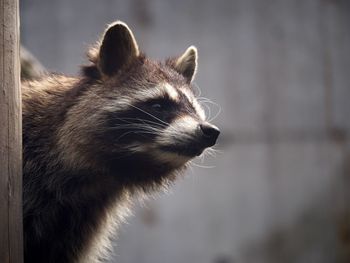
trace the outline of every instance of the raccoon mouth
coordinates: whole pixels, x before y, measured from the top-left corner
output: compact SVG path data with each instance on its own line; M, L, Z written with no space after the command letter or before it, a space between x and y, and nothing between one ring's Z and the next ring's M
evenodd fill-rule
M164 151L175 153L184 156L193 157L201 155L204 150L206 149L201 146L193 145L170 145L166 146L162 146L161 149Z

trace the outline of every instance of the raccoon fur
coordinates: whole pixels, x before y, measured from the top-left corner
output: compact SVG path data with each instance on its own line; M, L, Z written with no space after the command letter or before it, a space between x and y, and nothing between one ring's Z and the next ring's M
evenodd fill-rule
M192 81L197 69L197 49L191 45L181 56L160 62L149 59L140 51L131 30L123 22L117 21L107 28L98 44L88 52L90 64L83 66L81 76L73 77L53 74L22 82L23 112L23 198L25 263L58 262L99 262L103 260L108 249L109 239L125 216L130 204L131 197L136 194L145 194L167 187L186 166L187 162L215 144L219 134L218 128L206 121L204 112L193 93Z

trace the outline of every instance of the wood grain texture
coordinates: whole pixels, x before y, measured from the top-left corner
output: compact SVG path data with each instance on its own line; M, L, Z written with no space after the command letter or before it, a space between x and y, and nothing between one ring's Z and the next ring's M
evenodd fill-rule
M0 0L0 18L1 22L0 27L0 212L0 261L5 263L9 262L14 263L23 262L22 211L22 136L21 109L20 77L19 58L19 19L18 0Z

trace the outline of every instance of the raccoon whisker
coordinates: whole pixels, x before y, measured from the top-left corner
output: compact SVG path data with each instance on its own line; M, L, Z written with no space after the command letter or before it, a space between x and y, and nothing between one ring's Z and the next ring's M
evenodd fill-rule
M192 174L194 174L194 170L192 166L191 165L187 165L188 168L190 169ZM188 162L191 163L191 161ZM193 176L192 178L194 178Z
M205 99L197 99L200 105L205 107L205 111L206 109L208 113L208 115L207 119L211 119L212 114L211 109L211 107L207 104L210 103L207 99L203 98Z
M201 96L202 92L201 93L201 89L200 89L198 84L194 82L192 82L193 87L196 88L197 91L199 93L194 95L198 96Z
M211 156L212 157L217 157L218 154L223 154L223 151L221 151L217 149L216 149L213 147L209 148L204 152L207 154Z
M224 152L224 151L216 149L213 145L210 149L209 147L209 150L218 154L223 154Z
M198 99L196 100L205 100L210 101L210 99L206 97L200 96L195 97Z
M154 127L146 125L136 124L121 124L123 125L112 126L114 127L109 127L109 129L117 130L124 129L128 129L132 128L139 129L145 130L144 129L160 131L161 130L157 127Z
M207 169L212 169L217 167L215 166L207 166L198 164L193 161L189 161L190 164L197 167Z
M129 103L125 103L128 105L138 110L139 110L144 113L148 115L157 120L166 125L170 125L170 124L162 120L150 113L141 109L140 108Z
M152 123L146 123L148 122L142 123L136 123L130 122L127 122L123 123L119 123L113 124L115 125L110 127L139 127L143 128L146 127L154 129L157 129L164 128L164 126L156 125Z
M138 110L139 110L144 113L159 121L164 124L171 129L176 132L176 129L169 123L162 120L150 113L141 109L138 107L128 103L126 104L128 105ZM178 133L178 135L183 135L180 133Z
M211 109L210 108L207 104L203 103L199 103L204 106L208 113L208 119L212 118L211 117Z
M199 156L200 163L203 164L204 162L204 158L206 154L205 151L203 154Z
M136 130L128 131L119 136L116 140L117 143L122 137L123 137L127 135L132 133L139 134L147 134L158 135L160 131L161 130L155 129L154 129L151 127L138 127L138 129ZM116 127L116 129L122 128L120 127Z
M217 153L211 149L209 148L205 151L205 155L206 154L212 157L216 157Z
M206 169L212 169L217 167L215 166L210 166L200 165L193 162L192 165L194 165L194 166Z
M142 137L143 134L147 134L156 135L156 134L152 132L142 131L137 131L139 132L135 132L135 134L140 134Z
M166 128L167 126L161 123L147 120L142 119L138 119L141 121L145 124L153 124L157 126L162 128Z
M130 131L126 132L121 135L117 138L115 142L117 142L123 137L124 137L129 134L134 133L136 132L134 131Z
M204 151L202 155L198 156L200 157L196 159L199 160L201 164L203 164L205 160L205 159L208 155L206 151ZM195 162L196 158L195 160L194 158L193 163L198 164Z
M215 115L214 117L208 119L209 123L210 122L216 119L220 114L222 110L221 106L218 104L212 101L211 100L204 97L201 97L197 98L199 102L200 102L204 105L206 105L206 103L208 103L217 107L218 111Z
M201 97L197 98L197 100L204 103L208 103L213 105L219 107L219 105L211 100L205 97Z
M215 116L209 119L208 121L211 122L217 118L220 114L222 110L221 106L220 108L219 106L218 111Z
M160 131L161 130L155 129L140 129L133 131L136 133L143 133L158 135Z
M140 121L145 124L153 124L160 127L165 128L166 126L161 123L148 120L137 118L119 118L115 117L117 118L112 118L115 119L120 120L125 122L127 123L134 124L134 123L130 121Z
M111 127L108 129L113 130L124 130L128 129L129 131L127 132L148 132L151 133L151 132L156 135L160 133L161 131L160 129L152 127L139 126L129 125L123 125L125 126ZM130 130L130 129L134 129L131 131Z

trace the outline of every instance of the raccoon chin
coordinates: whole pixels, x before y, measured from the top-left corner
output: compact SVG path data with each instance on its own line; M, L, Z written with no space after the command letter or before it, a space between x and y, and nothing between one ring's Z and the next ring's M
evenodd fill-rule
M203 147L195 145L168 145L160 147L162 148L160 149L165 152L168 152L176 154L180 156L186 157L190 159L201 155L205 149Z
M163 147L159 147L155 148L151 151L149 153L152 157L152 159L155 159L158 163L162 163L164 165L175 168L179 168L185 165L189 161L195 157L197 156L189 156L187 153L186 155L177 151L171 151L165 147L161 146Z

